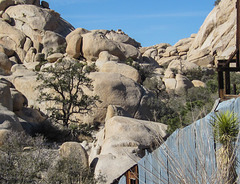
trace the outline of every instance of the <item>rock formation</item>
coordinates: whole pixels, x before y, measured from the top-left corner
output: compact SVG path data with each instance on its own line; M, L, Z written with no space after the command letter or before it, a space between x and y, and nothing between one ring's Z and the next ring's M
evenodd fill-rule
M72 25L61 18L60 14L50 9L48 3L40 0L0 0L0 48L0 118L0 141L10 131L25 131L30 134L34 134L36 130L47 119L42 112L47 113L48 103L42 104L37 101L39 92L36 88L40 82L36 81L37 75L44 68L57 65L63 59L74 61L79 61L87 66L96 65L96 71L88 75L93 81L93 92L85 91L91 95L98 95L101 101L93 110L91 114L82 117L81 122L86 122L90 124L97 122L101 124L103 128L96 136L96 141L92 143L82 143L82 146L77 143L64 144L61 148L61 154L68 155L76 151L84 160L85 165L87 163L83 147L87 150L90 157L88 162L95 166L96 174L102 173L107 176L108 183L113 181L133 165L139 159L144 155L144 150L153 148L157 145L156 136L165 137L167 126L148 121L142 121L154 119L147 102L152 93L142 85L143 69L149 69L152 75L147 77L156 80L161 89L178 94L192 87L203 87L207 86L201 81L197 80L190 81L184 74L187 70L192 70L200 68L213 68L215 56L229 56L235 49L236 14L235 7L235 0L222 0L208 16L197 34L193 34L188 38L181 39L174 45L162 43L149 47L143 47L136 41L120 30L87 30L83 28L74 29Z

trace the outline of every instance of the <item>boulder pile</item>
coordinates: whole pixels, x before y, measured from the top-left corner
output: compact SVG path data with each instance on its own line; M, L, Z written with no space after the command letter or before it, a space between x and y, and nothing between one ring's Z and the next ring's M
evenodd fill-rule
M52 10L47 2L38 0L0 0L0 114L1 118L0 125L0 140L10 131L25 131L30 134L34 134L46 117L42 112L47 113L48 104L38 102L39 91L35 89L40 83L36 80L38 72L49 66L57 65L60 60L79 61L89 66L96 65L96 70L88 75L93 81L93 90L88 95L98 95L102 103L98 103L91 114L82 117L81 122L92 124L96 122L101 124L102 128L96 136L96 141L92 143L83 141L82 145L71 143L62 146L62 155L70 155L73 149L83 156L85 164L92 163L95 167L96 174L102 173L106 176L109 184L135 163L130 158L136 161L142 157L145 149L153 149L156 144L156 137L165 138L167 126L150 121L143 120L153 120L153 116L148 107L148 100L153 94L142 85L146 78L153 78L157 81L159 88L164 89L168 92L173 92L180 95L182 91L194 87L206 87L202 81L189 79L183 74L189 70L206 69L211 70L215 67L215 56L228 57L235 49L236 16L235 5L235 0L222 0L207 17L197 34L193 34L188 38L181 39L174 45L163 43L148 47L141 47L140 43L136 41L121 30L87 30L83 28L75 28L61 17L59 13ZM90 156L88 162L86 160L85 149ZM152 74L145 77L146 70Z

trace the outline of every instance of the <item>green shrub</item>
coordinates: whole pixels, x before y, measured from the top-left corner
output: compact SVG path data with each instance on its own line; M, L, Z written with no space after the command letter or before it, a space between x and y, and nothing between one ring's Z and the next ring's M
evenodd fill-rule
M93 173L89 168L83 168L81 164L79 159L66 158L62 159L59 157L59 153L54 144L45 143L45 139L41 136L31 137L23 133L17 132L12 132L5 138L4 143L0 148L0 183L5 184L21 184L44 183L51 184L59 183L66 184L70 183L79 184L93 184L97 182L94 178Z
M96 183L96 180L94 178L93 171L92 173L90 169L83 168L81 164L83 164L82 163L80 159L72 158L65 159L67 158L63 158L59 160L56 165L48 174L48 176L49 184L63 183L64 184L92 184Z
M222 112L216 113L213 117L213 121L211 124L213 129L214 139L216 143L220 143L220 146L216 152L217 159L218 171L222 180L225 183L235 183L237 178L236 168L238 161L236 156L236 152L235 143L237 139L239 131L239 121L237 115L232 112L228 111L224 112Z
M12 132L14 133L9 134L4 141L4 145L0 147L1 154L0 155L0 183L23 183L21 184L29 183L36 183L41 181L41 172L46 171L49 166L49 158L51 157L45 156L43 157L44 139L41 137L37 137L33 138L23 133Z

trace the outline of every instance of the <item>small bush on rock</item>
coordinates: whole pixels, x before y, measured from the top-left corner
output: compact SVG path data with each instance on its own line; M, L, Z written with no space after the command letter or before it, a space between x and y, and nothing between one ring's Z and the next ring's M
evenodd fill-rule
M220 0L216 0L214 4L216 6L222 1Z

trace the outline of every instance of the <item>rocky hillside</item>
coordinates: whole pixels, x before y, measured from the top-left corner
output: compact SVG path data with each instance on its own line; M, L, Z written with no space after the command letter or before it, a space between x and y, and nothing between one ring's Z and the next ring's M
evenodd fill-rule
M235 39L236 21L235 0L222 0L220 4L216 6L206 19L197 34L192 34L191 37L182 39L172 46L164 43L149 47L141 47L140 43L131 38L121 30L114 31L104 30L87 30L83 28L75 28L61 17L59 13L51 10L47 2L38 0L0 0L0 96L0 139L10 131L24 131L30 134L35 134L46 120L48 103L36 101L39 97L39 92L36 88L41 82L36 80L38 73L50 66L56 66L60 60L72 61L83 63L87 66L96 65L96 71L88 75L93 81L93 91L88 93L99 96L101 103L97 103L92 113L82 116L79 122L91 124L100 123L103 128L97 133L95 142L83 142L82 145L89 155L89 163L95 166L95 174L107 175L107 184L117 178L134 164L133 160L137 160L144 155L144 149L153 149L156 144L156 135L166 136L167 125L144 120L154 120L152 112L149 107L149 100L154 93L142 85L151 70L151 75L157 83L158 89L171 93L179 94L193 87L206 87L205 82L198 80L191 80L184 75L185 71L199 68L203 70L212 71L214 66L214 60L216 56L228 56L235 50Z

